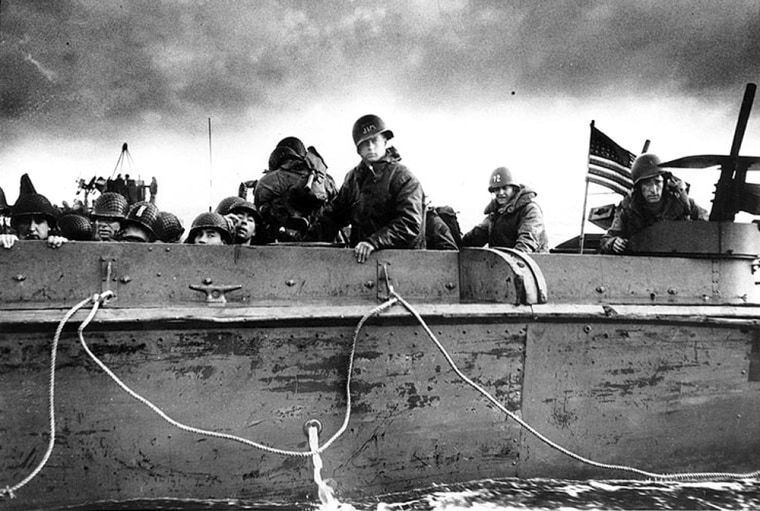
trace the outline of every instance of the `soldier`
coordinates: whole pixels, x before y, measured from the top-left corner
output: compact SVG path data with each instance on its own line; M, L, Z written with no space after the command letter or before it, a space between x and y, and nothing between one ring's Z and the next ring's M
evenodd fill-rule
M429 250L458 250L458 246L455 237L447 223L442 219L436 207L428 205L426 209L426 248Z
M262 218L254 204L241 198L229 208L230 213L234 218L234 224L232 230L234 244L249 245L260 244L264 242L259 234L259 228L263 227Z
M302 141L295 137L286 137L279 142L271 154L269 160L269 169L256 185L254 192L254 202L266 225L267 237L268 241L303 241L310 227L322 212L322 208L334 198L337 193L337 188L333 179L327 172L327 165L313 146L306 149Z
M462 237L462 246L481 247L487 244L491 247L500 247L513 248L527 253L546 252L548 248L548 241L541 208L534 200L536 192L526 186L516 182L510 170L505 167L499 167L490 174L488 189L492 195L492 199L485 209L486 218Z
M155 229L159 211L155 204L145 201L141 201L133 204L130 208L125 219L122 223L122 229L117 236L117 241L128 242L146 242L153 243L156 239Z
M126 217L129 210L129 205L125 197L119 193L111 192L104 192L95 200L91 215L94 225L93 233L95 241L113 241L122 229L121 223Z
M656 154L646 153L636 158L632 166L631 173L635 188L617 207L613 221L606 234L601 237L600 248L601 253L621 254L629 251L629 237L660 220L708 220L707 211L697 205L693 199L689 198L683 181L659 167L660 159Z
M164 243L178 243L185 230L179 218L173 213L165 211L160 211L155 224L155 232L158 240Z
M10 233L10 227L9 223L11 207L6 200L5 194L2 188L0 188L0 234L6 234Z
M364 263L373 251L387 248L420 249L425 248L425 217L424 194L421 184L408 168L398 162L401 158L396 149L388 143L394 135L381 118L375 115L364 115L355 122L352 133L357 152L361 157L361 162L347 174L337 196L320 220L320 226L328 236L334 236L340 228L350 224L351 228L349 244L353 247L357 262Z
M65 237L54 234L58 212L45 196L35 193L25 193L20 195L11 210L11 227L18 234L0 234L0 245L7 249L11 248L17 240L46 240L49 247L58 248L68 241Z
M185 242L189 244L212 245L224 245L231 244L232 240L232 236L227 219L219 213L211 212L206 212L197 216L194 220Z
M84 215L72 211L65 212L58 217L57 224L61 234L69 240L76 241L92 241L94 235L92 222Z

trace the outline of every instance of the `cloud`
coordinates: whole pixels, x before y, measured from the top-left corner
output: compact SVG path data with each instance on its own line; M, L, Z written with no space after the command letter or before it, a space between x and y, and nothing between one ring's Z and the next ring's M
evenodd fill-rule
M96 136L118 127L151 123L175 129L210 114L244 126L252 118L326 98L353 99L381 91L422 107L444 104L463 105L506 100L511 96L592 98L611 97L621 93L712 98L728 91L732 102L745 83L757 78L760 67L760 5L754 0L672 0L542 2L390 1L245 1L129 1L61 0L3 2L0 20L0 118L4 137L27 130L50 130Z

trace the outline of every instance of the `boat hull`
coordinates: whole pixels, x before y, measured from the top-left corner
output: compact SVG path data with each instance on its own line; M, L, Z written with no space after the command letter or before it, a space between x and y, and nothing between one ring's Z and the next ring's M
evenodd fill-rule
M426 316L429 325L460 369L506 407L560 445L599 462L634 466L654 472L751 471L759 465L757 330L743 325L699 325L689 318L616 319L516 310L487 313L483 308L466 316ZM180 423L248 438L282 450L308 451L304 423L313 418L322 422L322 442L340 428L346 408L345 388L355 317L337 318L219 323L190 320L163 324L95 321L84 333L89 346L126 384ZM395 316L371 319L359 334L351 383L353 402L348 430L323 454L323 474L344 495L388 493L440 483L498 477L626 477L632 474L598 469L574 460L544 444L498 410L456 374L419 325L400 310ZM56 379L56 447L45 469L23 491L22 505L168 497L227 498L315 498L311 458L272 454L229 440L206 437L177 429L118 387L83 351L73 330L62 334ZM46 444L50 333L20 328L0 334L5 353L0 369L2 385L3 481L19 480L40 460Z
M595 462L633 467L651 473L756 471L760 466L760 306L746 302L752 260L694 261L713 271L677 289L632 271L625 286L612 278L621 269L654 265L659 276L684 265L681 260L558 255L526 257L487 249L445 253L390 251L362 266L352 261L350 250L320 249L257 248L227 252L190 247L162 247L84 244L55 250L27 245L0 254L6 280L0 294L0 484L9 487L26 477L42 459L47 445L51 345L58 322L72 306L93 292L116 291L117 299L103 305L83 333L86 344L128 387L148 399L175 421L301 454L310 451L303 425L312 419L321 422L320 444L340 430L347 410L346 390L355 328L395 291L417 311L446 352L440 350L417 319L398 303L368 319L358 334L350 379L351 403L348 427L322 454L322 476L343 497L376 495L433 485L496 477L607 478L646 477L640 472L610 470L579 461L545 443L499 409L452 368L446 357L504 408L559 445ZM40 473L3 504L10 509L40 508L114 500L165 498L318 499L311 457L269 452L235 441L180 430L119 387L83 350L75 328L86 318L87 306L74 315L60 337L55 378L56 441L52 456ZM237 278L245 285L221 304L217 296L188 288ZM724 304L704 305L703 296L710 293ZM65 259L83 262L78 267L64 266ZM287 256L287 271L274 271Z

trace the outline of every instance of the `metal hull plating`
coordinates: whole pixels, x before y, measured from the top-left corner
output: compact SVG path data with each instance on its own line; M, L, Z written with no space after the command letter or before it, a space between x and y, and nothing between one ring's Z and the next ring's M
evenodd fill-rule
M445 253L390 251L363 266L352 262L350 251L336 249L268 247L226 253L202 247L170 247L179 264L167 265L163 246L80 244L56 252L31 243L2 254L4 289L0 291L0 486L10 486L25 477L41 459L47 445L50 344L58 321L70 306L94 292L114 288L118 298L103 308L83 334L89 346L124 382L180 423L236 435L282 449L309 451L303 423L314 418L322 423L321 441L338 430L344 418L350 349L357 322L387 296L386 271L396 291L415 306L462 372L490 392L503 405L558 444L593 460L656 472L749 471L760 468L760 343L757 305L740 298L755 284L733 283L731 293L716 284L713 271L703 287L693 281L675 293L648 289L645 281L630 283L620 293L635 296L629 303L609 297L616 285L601 286L593 280L605 265L624 265L626 257L545 255L534 258L544 275L530 278L521 259L487 249ZM498 477L626 477L630 474L596 468L572 459L545 444L500 412L456 374L416 320L398 304L368 321L358 336L351 383L352 408L348 430L323 454L323 477L343 495L373 495L443 483ZM267 453L229 440L205 437L179 430L119 388L83 351L74 328L86 315L82 309L61 336L56 375L56 444L51 458L40 474L3 505L21 508L140 498L316 498L311 459ZM224 306L188 288L204 281L244 285L228 295ZM751 272L749 261L704 262L727 276ZM696 305L706 289L722 298L723 305ZM159 274L162 285L152 296L149 281ZM289 258L286 272L271 271L285 256ZM662 272L679 261L661 260ZM540 299L544 284L550 295L547 304Z

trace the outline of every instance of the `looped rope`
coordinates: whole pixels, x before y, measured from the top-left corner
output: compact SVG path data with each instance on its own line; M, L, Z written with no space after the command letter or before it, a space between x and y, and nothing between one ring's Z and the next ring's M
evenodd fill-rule
M94 315L94 312L83 322L78 331L80 341L85 351L102 370L109 376L128 394L147 406L167 422L176 427L185 431L201 435L235 441L270 453L298 457L307 457L324 452L347 429L350 417L351 406L350 383L358 335L361 328L368 319L394 304L397 300L390 300L375 308L363 317L355 330L349 360L349 366L346 387L346 395L347 405L343 424L335 434L317 449L306 451L294 451L275 448L231 434L217 432L186 425L170 417L149 400L131 389L124 383L90 350L85 341L82 332Z
M725 479L748 479L760 477L760 470L748 473L703 472L693 473L672 473L668 474L654 473L628 466L602 463L581 456L561 446L549 439L506 408L489 393L461 372L445 349L415 309L395 292L391 289L390 294L415 317L442 354L448 363L460 378L484 396L495 406L547 445L580 462L599 468L628 472L655 479L668 480Z
M28 476L18 483L12 486L7 486L0 491L0 496L6 495L11 498L15 498L15 492L30 482L33 478L37 476L49 459L53 451L55 440L55 370L57 358L57 350L61 333L65 325L74 314L89 303L93 302L93 307L88 318L88 322L98 309L100 303L109 299L114 295L111 291L107 291L101 295L96 294L78 303L67 312L61 320L56 330L51 348L51 354L49 388L49 405L48 409L49 417L49 428L50 432L48 446L46 451L42 459L35 468Z

